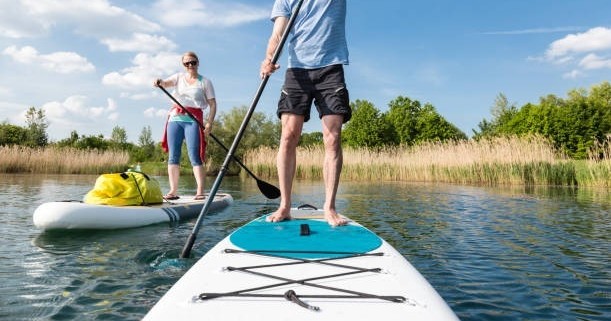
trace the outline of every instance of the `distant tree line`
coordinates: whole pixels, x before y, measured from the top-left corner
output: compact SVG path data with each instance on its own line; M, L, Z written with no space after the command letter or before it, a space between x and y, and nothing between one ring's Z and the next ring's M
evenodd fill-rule
M26 113L26 126L24 127L10 124L8 121L3 121L0 125L0 146L13 145L21 145L29 147L45 147L48 143L48 138L47 129L49 124L46 118L43 110L38 110L34 107L30 107Z
M589 92L583 89L576 89L569 92L568 98L563 99L553 95L541 97L538 104L528 103L519 108L512 103L502 94L498 94L492 109L492 120L483 119L478 125L478 130L474 130L474 140L483 137L510 135L538 134L550 139L556 149L575 159L583 159L595 156L598 149L611 141L611 85L608 81L592 87Z
M370 102L363 100L357 100L351 104L353 112L352 119L345 125L342 138L345 144L352 147L377 147L401 145L409 146L429 141L467 140L467 136L454 125L441 116L431 104L421 104L419 101L400 96L389 103L389 108L387 112L382 113Z
M540 135L550 140L558 151L567 156L575 159L598 158L611 142L611 85L608 81L594 86L588 91L584 89L576 89L569 92L566 100L551 94L540 99L539 104L528 103L519 108L510 102L503 93L498 95L491 109L492 120L483 119L473 131L472 139L477 139L506 136ZM409 146L429 141L454 141L467 139L466 135L455 126L446 120L429 104L422 104L416 100L400 96L389 103L388 111L381 113L370 101L358 100L352 103L353 115L352 120L344 126L343 140L348 146L359 147L377 147L403 145Z
M48 146L63 147L69 147L79 149L104 151L109 150L122 150L128 152L132 161L137 162L160 158L161 150L152 138L150 125L143 128L138 140L138 144L134 144L127 141L127 134L125 129L118 126L113 128L110 138L105 138L103 134L93 135L79 135L78 132L73 130L68 138L62 139L56 142L50 142L48 137L47 130L49 123L45 115L44 110L30 107L26 113L26 126L24 127L11 124L6 120L0 123L0 146L8 146L17 145L35 148L44 148Z
M550 139L558 150L571 157L578 159L587 158L596 153L597 146L610 143L611 137L611 84L604 82L588 90L578 89L570 91L566 99L550 95L541 98L538 104L529 103L519 108L509 101L503 93L498 95L491 109L491 120L483 119L473 131L473 139L498 136L538 134ZM455 141L468 139L467 135L439 114L433 105L401 96L388 103L388 111L382 112L367 100L357 100L351 103L353 113L352 118L344 127L342 137L344 144L351 147L381 148L387 146L408 146L433 141ZM55 142L49 142L47 131L49 124L42 109L30 107L26 113L26 127L16 126L5 121L0 124L0 145L21 145L31 147L45 147L49 145L82 149L108 150L112 149L128 151L132 162L164 161L165 156L158 142L152 138L150 126L143 127L136 143L129 143L125 128L115 126L109 138L102 135L80 135L73 130L69 137ZM254 112L237 151L238 158L247 150L264 146L277 147L281 130L279 121L259 112ZM230 147L248 109L243 105L218 114L212 133L226 148ZM208 152L213 168L218 168L226 156L226 150L211 139L208 143ZM322 145L322 132L303 133L300 146ZM185 155L183 162L188 167L188 159Z

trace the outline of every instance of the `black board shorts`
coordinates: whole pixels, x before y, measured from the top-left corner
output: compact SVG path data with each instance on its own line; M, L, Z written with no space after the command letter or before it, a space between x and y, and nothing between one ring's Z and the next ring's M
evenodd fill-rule
M343 123L347 122L351 118L352 112L350 107L348 91L345 83L343 65L339 64L315 69L291 68L287 69L284 84L278 104L277 115L280 118L283 113L287 113L305 116L304 122L307 122L310 118L311 106L313 101L321 118L326 115L343 115Z

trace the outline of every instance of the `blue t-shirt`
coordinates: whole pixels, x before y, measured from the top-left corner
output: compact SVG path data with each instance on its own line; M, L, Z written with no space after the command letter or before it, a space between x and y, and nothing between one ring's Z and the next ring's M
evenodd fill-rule
M288 68L298 68L313 69L338 64L349 64L347 43L345 34L346 0L308 0L303 3L287 41L288 61ZM289 17L299 0L275 0L271 15L272 21L281 16Z

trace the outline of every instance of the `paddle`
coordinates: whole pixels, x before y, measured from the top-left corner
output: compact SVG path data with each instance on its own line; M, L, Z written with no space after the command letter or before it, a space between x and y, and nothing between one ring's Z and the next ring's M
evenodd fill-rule
M277 199L280 195L280 190L276 187L260 179L245 166L236 156L232 155L233 160L237 163L252 177L256 180L258 187L263 195L265 195L269 199ZM195 120L203 131L205 126L189 111L169 93L166 89L161 86L158 86L161 90L179 106L194 120ZM229 152L228 148L216 137L210 132L210 137L216 142L227 152Z
M236 135L215 181L211 188L208 198L202 209L190 235L181 253L180 257L185 258L189 256L204 217L207 212L227 170L230 162L241 139L263 91L269 79L269 75L267 75L262 79L255 96ZM296 7L293 12L283 33L280 41L275 51L271 61L272 64L276 64L281 52L282 48L295 21L297 15L304 0L299 0Z

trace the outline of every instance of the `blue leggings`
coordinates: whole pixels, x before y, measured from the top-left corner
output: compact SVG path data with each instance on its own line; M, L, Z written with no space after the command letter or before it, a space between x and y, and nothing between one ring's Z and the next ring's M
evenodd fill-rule
M202 166L202 161L200 155L200 138L199 125L195 122L169 121L167 127L167 137L169 153L168 164L180 164L182 143L184 139L186 142L188 154L192 166Z

